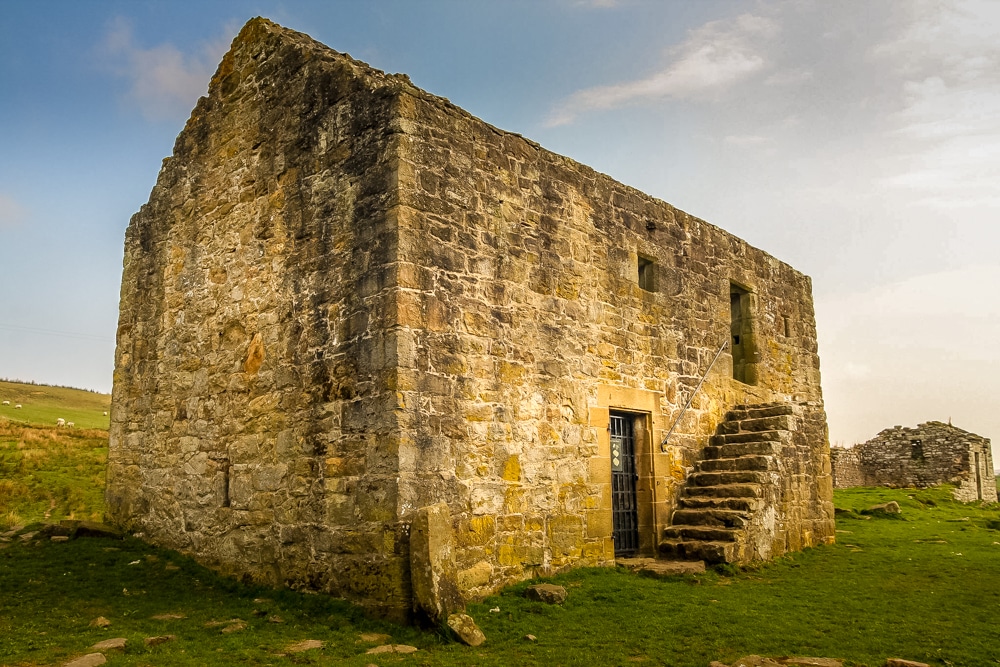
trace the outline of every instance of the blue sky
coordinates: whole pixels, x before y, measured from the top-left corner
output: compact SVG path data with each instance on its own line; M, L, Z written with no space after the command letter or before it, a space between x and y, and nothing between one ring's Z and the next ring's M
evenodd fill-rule
M744 0L654 1L624 0L337 2L41 1L4 3L0 27L0 376L110 391L124 229L130 216L146 201L162 161L231 40L245 21L260 14L386 71L407 73L417 86L447 98L498 127L524 135L737 234L813 277L831 441L849 444L872 437L880 428L951 418L955 424L994 439L1000 437L1000 412L995 408L1000 370L1000 224L1000 2L967 0L800 1Z

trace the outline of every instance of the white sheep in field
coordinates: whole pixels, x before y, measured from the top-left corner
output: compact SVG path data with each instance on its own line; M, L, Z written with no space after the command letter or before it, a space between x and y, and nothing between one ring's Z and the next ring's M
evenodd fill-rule
M56 426L58 427L62 427L66 425L66 421L62 418L58 418L56 421Z
M75 426L75 423L73 422L67 422L66 425L67 427L71 428Z
M108 416L108 412L106 411L104 411L103 414L103 416Z
M6 406L10 405L10 401L8 400L4 400L2 403L2 405Z
M22 407L22 405L21 404L17 404L13 407L16 409L21 409Z

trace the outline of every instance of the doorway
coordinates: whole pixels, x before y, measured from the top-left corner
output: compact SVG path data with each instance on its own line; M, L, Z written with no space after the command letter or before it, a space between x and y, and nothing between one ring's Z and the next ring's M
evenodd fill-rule
M639 530L636 491L638 476L635 452L635 444L634 416L626 413L610 412L610 439L612 478L613 536L615 557L625 557L635 555L639 548Z

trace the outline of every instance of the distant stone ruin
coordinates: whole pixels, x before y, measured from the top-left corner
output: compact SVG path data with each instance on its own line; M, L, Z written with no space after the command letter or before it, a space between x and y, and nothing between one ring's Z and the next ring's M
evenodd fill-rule
M512 582L577 566L609 565L628 555L744 563L834 540L832 486L810 278L717 227L470 115L447 101L418 89L403 75L388 75L262 18L243 27L166 160L147 204L132 218L126 236L107 481L108 512L116 523L230 574L344 596L382 613L403 617L413 610L434 617Z
M913 428L896 427L883 430L871 440L850 448L831 447L831 458L834 484L836 488L867 486L909 487L924 488L946 483L955 485L954 495L956 499L965 502L979 501L998 502L990 440L945 423L930 420Z

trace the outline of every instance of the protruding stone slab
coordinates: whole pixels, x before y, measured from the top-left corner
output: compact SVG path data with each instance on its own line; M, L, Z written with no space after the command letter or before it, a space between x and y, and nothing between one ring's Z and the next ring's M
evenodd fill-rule
M162 635L160 636L156 636L146 637L144 640L144 644L149 647L150 647L176 640L176 635Z
M657 578L704 573L706 564L702 561L654 561L637 570L640 575Z
M383 654L387 653L408 654L417 652L418 648L408 645L384 645L372 648L366 651L366 654Z
M476 624L473 618L463 613L452 613L447 620L447 625L464 644L474 647L481 645L486 639L484 634Z
M415 611L434 623L445 619L453 612L464 609L465 603L457 585L454 557L454 539L449 509L444 502L418 509L411 524L410 533L410 551L411 579Z
M112 638L94 644L91 648L99 651L120 650L124 651L127 644L127 639L122 637L117 638Z
M529 599L544 602L548 604L562 604L567 598L567 590L561 586L550 584L537 584L528 587L525 591L525 596Z
M286 646L285 651L289 653L299 653L311 650L324 648L325 642L318 640L308 639L310 640L303 640Z
M899 504L895 501L890 501L882 504L878 504L861 511L862 514L875 515L893 515L902 513Z
M105 657L102 653L92 653L80 657L65 663L64 667L97 667L106 664L107 661Z
M886 662L886 667L931 667L926 663L896 658L889 658Z

